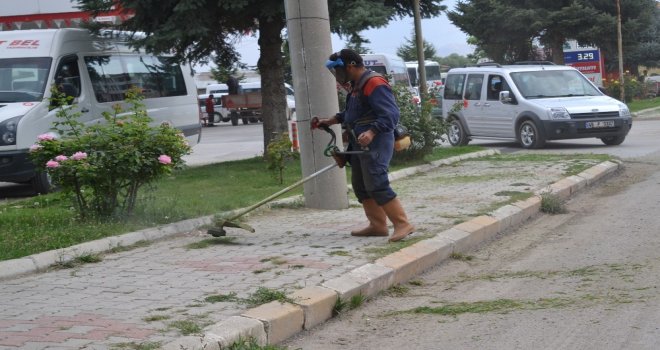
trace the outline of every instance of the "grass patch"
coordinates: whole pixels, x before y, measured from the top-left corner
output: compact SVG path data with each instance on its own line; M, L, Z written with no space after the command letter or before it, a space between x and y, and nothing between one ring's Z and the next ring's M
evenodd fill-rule
M130 349L131 350L153 350L160 349L163 343L159 342L150 342L138 343L132 342L128 343L126 342L124 343L119 343L111 345L111 349L122 350Z
M196 322L191 320L179 320L171 322L168 326L169 328L178 329L181 334L183 335L200 334L202 331L202 326Z
M131 245L125 246L121 246L121 245L114 247L109 250L110 253L117 253L121 252L130 251L134 249L150 246L152 242L144 240L141 240Z
M540 210L545 213L552 214L561 214L566 212L566 208L565 208L564 204L560 198L554 194L550 193L545 193L541 195L541 206Z
M660 97L654 97L656 98L648 99L635 100L626 103L629 108L631 112L635 112L651 108L660 107Z
M260 287L247 298L242 301L250 307L253 307L268 303L272 301L278 301L282 303L287 302L292 302L292 300L286 296L286 292L271 289L264 287Z
M497 196L509 196L508 200L499 201L492 203L485 207L478 210L474 216L485 215L494 211L498 209L503 206L528 199L534 195L532 192L506 191L502 191L494 194Z
M249 206L299 180L302 174L299 161L291 162L284 170L284 184L279 184L266 169L267 165L261 156L248 159L225 162L180 170L141 190L133 217L128 219L99 221L91 220L81 221L72 209L72 201L61 193L53 193L4 204L0 206L0 260L14 259L46 251L68 247L81 243L187 219L216 214ZM476 146L460 147L440 147L421 161L393 162L392 171L453 156L477 151L484 148ZM300 195L303 191L301 186L287 193L283 197ZM218 242L212 241L205 243L211 245ZM350 170L347 175L350 180Z
M240 337L240 338L228 347L224 347L221 349L228 350L286 350L287 348L280 347L275 345L268 345L260 346L255 339L251 337L247 338Z
M225 295L221 294L217 295L213 295L207 296L204 300L209 303L226 302L237 302L241 301L241 299L237 297L235 292L231 292L231 293Z

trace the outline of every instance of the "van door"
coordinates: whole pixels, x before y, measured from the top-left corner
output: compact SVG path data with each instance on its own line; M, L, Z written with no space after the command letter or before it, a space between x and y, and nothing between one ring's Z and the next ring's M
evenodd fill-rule
M515 117L514 106L510 104L505 104L499 101L499 91L511 91L505 79L502 75L494 74L490 74L487 79L485 100L482 105L481 121L491 136L497 137L510 138L515 137L514 122Z
M487 122L483 117L482 106L484 102L482 99L483 94L484 80L484 74L468 74L463 98L464 100L462 113L465 119L471 135L485 135L488 131L487 126Z

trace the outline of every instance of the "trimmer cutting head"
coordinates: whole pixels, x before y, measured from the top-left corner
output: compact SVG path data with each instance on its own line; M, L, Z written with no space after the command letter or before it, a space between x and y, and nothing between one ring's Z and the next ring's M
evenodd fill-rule
M253 233L255 232L255 229L248 225L243 223L238 222L234 222L226 220L217 220L215 226L207 230L207 233L213 236L213 237L217 237L226 236L226 232L224 228L227 227L240 228Z

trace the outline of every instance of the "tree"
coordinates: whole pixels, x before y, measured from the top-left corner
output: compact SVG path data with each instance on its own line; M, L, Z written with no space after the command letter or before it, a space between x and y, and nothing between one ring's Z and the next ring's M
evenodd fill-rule
M361 54L368 54L373 52L367 47L363 45L365 44L369 44L371 42L369 40L364 38L361 35L357 34L353 34L355 35L350 35L349 39L346 45L346 48L348 48L352 49Z
M397 56L401 57L405 61L417 61L417 51L416 38L414 29L410 38L405 38L405 43L398 47L397 52ZM425 59L433 59L436 54L436 50L434 46L430 43L423 39L424 55Z
M436 61L443 66L447 66L451 68L463 67L472 64L476 61L468 57L462 56L456 53L453 53L448 56L444 57L436 57Z
M504 63L516 61L542 58L544 52L540 51L536 44L543 44L555 63L563 64L563 43L568 39L576 39L581 44L590 44L598 46L616 62L615 56L616 48L616 10L614 1L606 0L559 0L550 2L543 0L502 0L497 2L488 0L468 0L464 2L459 2L454 10L448 12L449 19L462 30L475 38L477 50L483 50L489 58ZM634 56L640 43L640 37L651 24L653 14L657 11L654 0L622 0L625 61L635 62Z
M215 63L219 66L231 66L240 58L234 46L243 34L258 31L260 52L258 64L262 82L262 103L264 126L264 151L272 139L288 130L286 114L287 105L284 84L284 61L282 53L282 33L286 23L285 19L284 4L283 0L235 0L229 1L199 0L78 0L81 9L97 15L116 5L134 15L117 27L122 30L144 32L144 37L135 37L133 41L135 46L157 54L173 52L177 61L208 62L210 56L215 55ZM331 31L341 35L356 35L363 29L383 27L393 19L412 15L412 4L407 0L334 0L329 2ZM443 8L438 0L421 0L422 16L429 17L438 15Z

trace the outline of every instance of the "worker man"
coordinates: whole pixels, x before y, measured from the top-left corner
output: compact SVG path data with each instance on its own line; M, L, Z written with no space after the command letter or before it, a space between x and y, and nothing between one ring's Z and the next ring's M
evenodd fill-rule
M347 98L346 109L332 117L319 119L319 124L327 126L340 123L349 131L349 150L366 150L363 154L351 155L348 160L352 168L352 186L357 199L362 205L369 224L365 228L351 232L351 236L388 236L387 217L393 223L394 231L389 241L394 242L404 239L416 229L410 224L401 203L389 184L388 173L389 164L394 152L394 128L399 121L400 113L390 86L385 78L366 69L362 58L355 50L345 49L331 55L325 66L331 71L340 85L350 82L353 87Z

